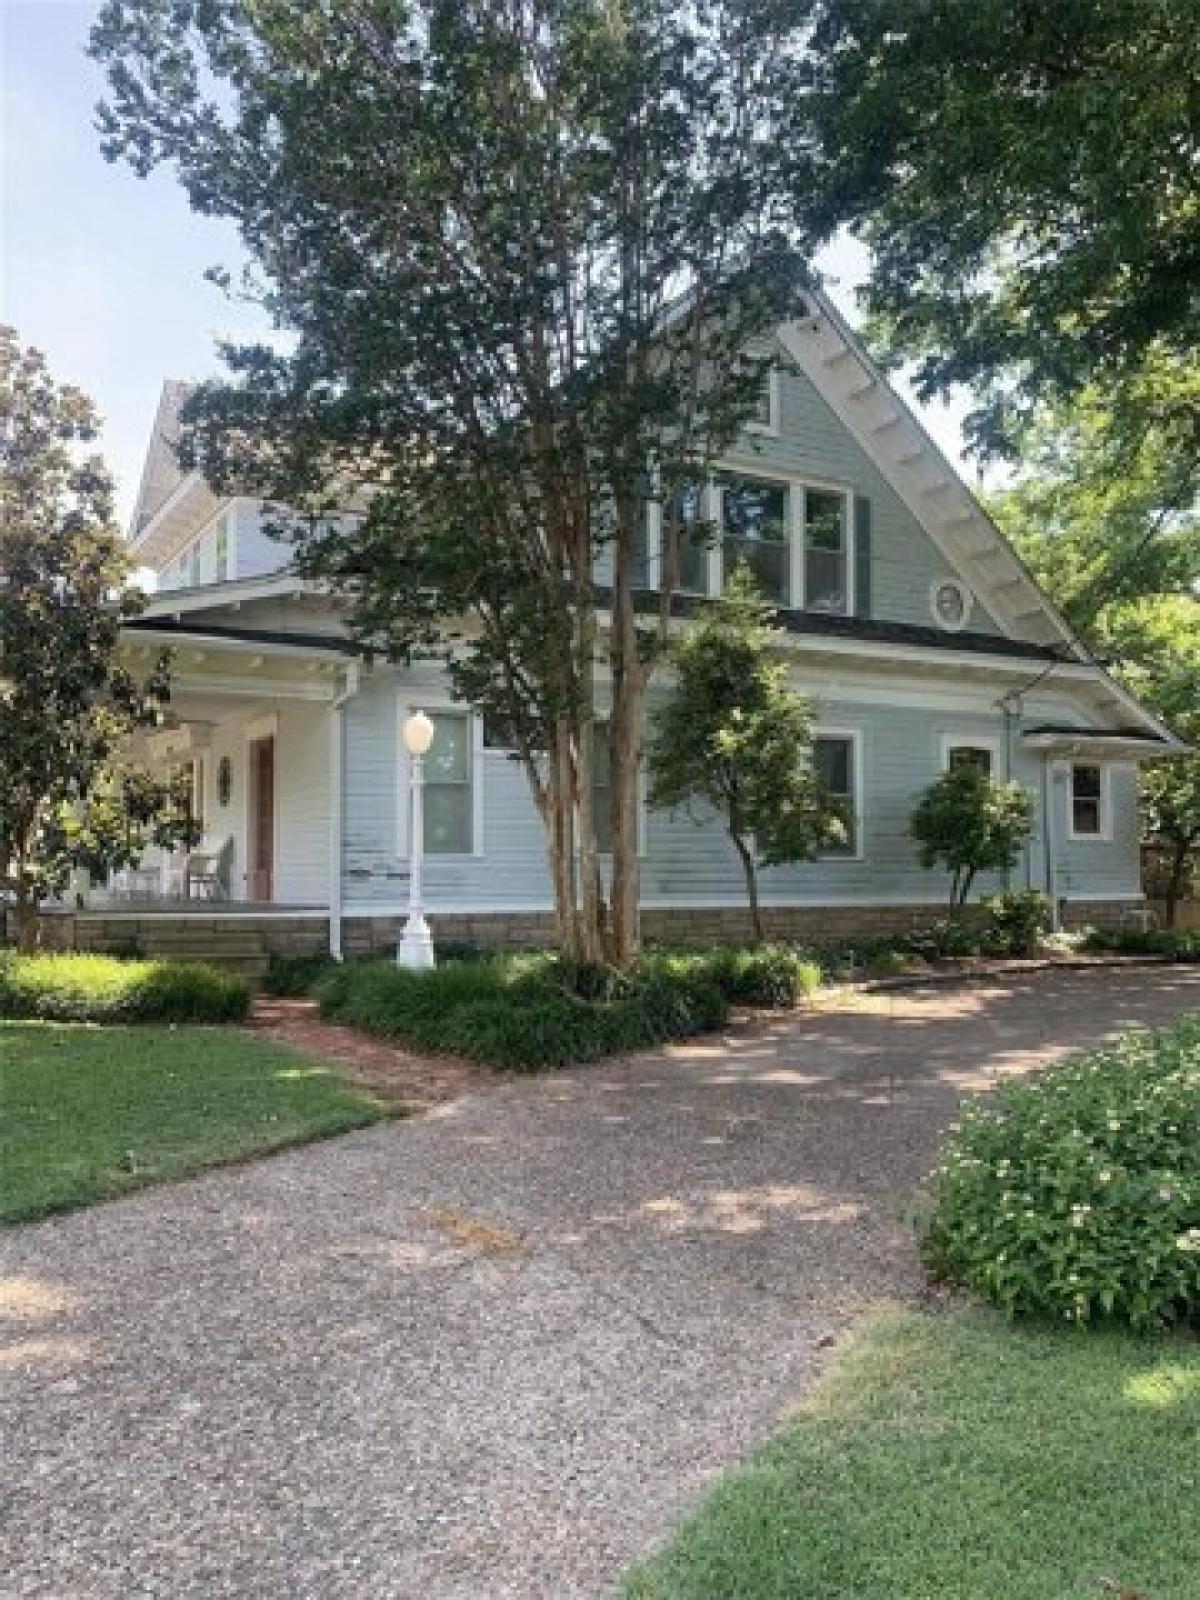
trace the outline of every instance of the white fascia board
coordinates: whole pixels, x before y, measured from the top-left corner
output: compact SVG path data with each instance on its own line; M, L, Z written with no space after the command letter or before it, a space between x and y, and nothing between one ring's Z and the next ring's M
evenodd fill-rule
M148 618L177 616L182 614L237 606L254 601L286 597L296 594L327 595L328 591L322 586L299 578L287 571L275 574L238 579L228 579L217 583L157 592L149 596L141 615Z
M225 654L315 662L328 662L332 660L347 660L346 654L331 643L329 647L300 645L195 633L180 634L173 629L138 628L122 630L122 644L127 647L143 643L171 648L177 651L191 651L206 654Z
M1073 732L1027 733L1021 736L1022 745L1027 748L1066 756L1085 754L1097 757L1133 761L1178 757L1188 752L1188 747L1176 741L1169 744L1142 739L1122 737L1118 734L1081 728Z
M140 552L153 542L157 535L174 514L199 490L212 494L200 473L193 470L187 474L142 527L131 533L129 544L131 551ZM211 496L219 502L221 497Z

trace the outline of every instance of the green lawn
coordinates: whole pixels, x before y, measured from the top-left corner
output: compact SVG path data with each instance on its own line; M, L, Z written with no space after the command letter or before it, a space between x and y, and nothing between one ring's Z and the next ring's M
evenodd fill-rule
M326 1066L233 1029L189 1026L169 1027L0 1022L0 1222L21 1221L101 1200L212 1165L367 1124L386 1114L384 1106L350 1087Z
M816 1398L747 1468L729 1477L661 1555L637 1570L627 1581L626 1600L1115 1600L1196 1600L1200 1593L1200 1346L1191 1341L1011 1327L989 1312L884 1317L844 1359Z

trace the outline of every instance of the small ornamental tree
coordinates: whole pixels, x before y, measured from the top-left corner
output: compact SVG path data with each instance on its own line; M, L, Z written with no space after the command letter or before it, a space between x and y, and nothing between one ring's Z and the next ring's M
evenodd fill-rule
M117 662L121 623L141 607L140 596L126 586L128 566L112 514L112 484L98 457L80 458L75 447L95 435L96 415L82 392L55 383L38 351L21 349L12 330L0 329L0 889L15 907L17 939L24 949L36 943L38 901L66 889L76 869L95 873L133 863L150 841L169 847L197 837L181 784L121 761L122 750L134 730L155 724L167 699L166 657L160 658L143 681Z
M1015 865L1032 828L1033 804L1031 795L1018 782L997 783L977 767L966 764L947 771L926 790L911 817L910 832L920 846L920 861L927 870L941 866L951 873L951 905L964 905L978 873L1008 871Z
M679 679L672 695L654 717L649 752L649 805L671 811L699 801L717 810L742 863L755 941L764 938L757 880L758 867L811 859L822 844L839 842L845 835L844 825L826 799L805 757L811 746L812 711L809 702L787 686L787 666L773 654L772 612L759 596L746 569L737 568L723 598L712 605L676 644L671 655Z

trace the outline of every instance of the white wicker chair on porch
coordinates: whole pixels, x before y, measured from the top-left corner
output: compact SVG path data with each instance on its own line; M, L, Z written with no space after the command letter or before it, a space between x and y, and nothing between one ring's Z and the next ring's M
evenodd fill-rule
M189 900L225 900L229 898L229 868L233 840L227 836L202 840L199 846L187 853L184 869L184 899Z

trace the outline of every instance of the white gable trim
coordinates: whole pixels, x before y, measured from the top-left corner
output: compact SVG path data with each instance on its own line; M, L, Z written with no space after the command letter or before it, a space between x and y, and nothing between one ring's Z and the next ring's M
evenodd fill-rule
M261 577L231 579L209 584L159 592L148 597L142 616L146 618L174 617L198 611L212 611L226 608L236 610L244 604L300 594L325 595L326 591L321 586L284 572Z
M825 295L808 291L814 314L787 324L778 331L783 346L894 489L951 567L976 593L1008 637L1067 646L1079 660L1088 660L1088 653L1036 583L1031 574L918 421L859 344L855 335Z

